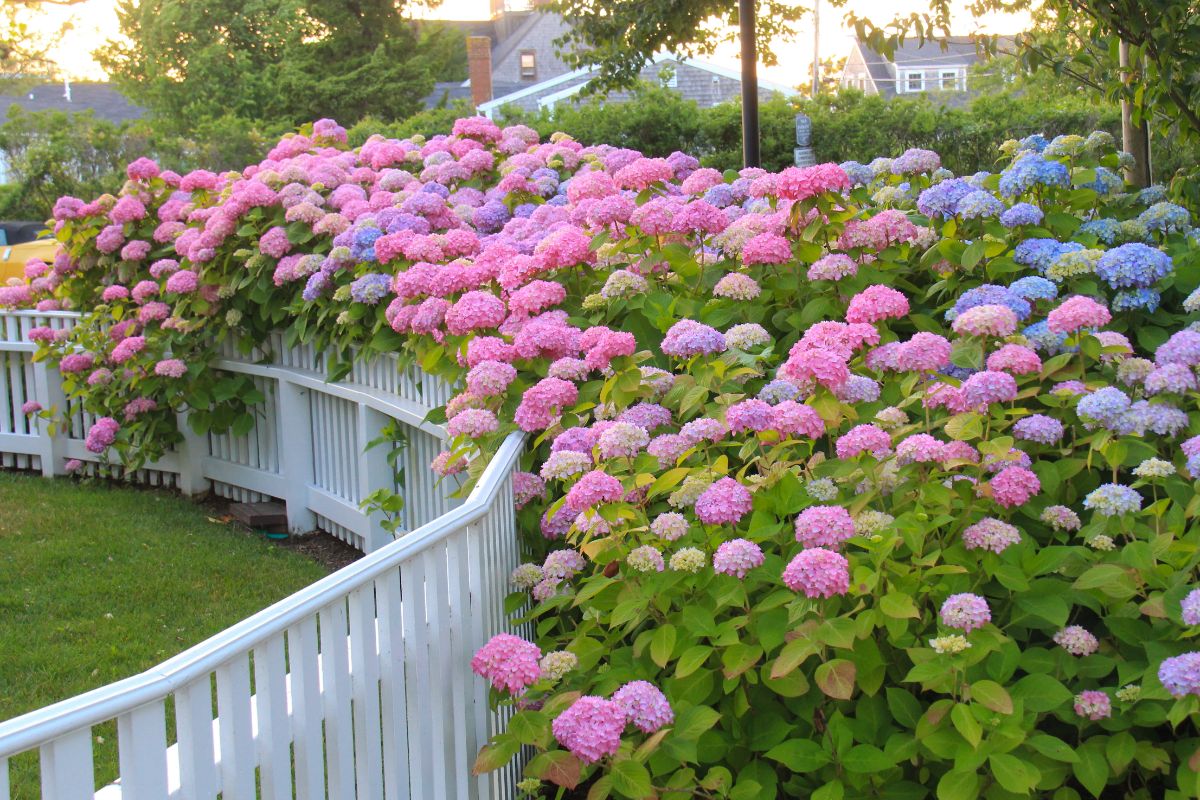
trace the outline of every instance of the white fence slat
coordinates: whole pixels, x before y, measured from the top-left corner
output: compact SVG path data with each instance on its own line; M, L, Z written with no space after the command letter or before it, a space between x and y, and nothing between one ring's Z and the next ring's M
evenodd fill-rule
M159 700L134 709L118 717L118 736L119 766L121 777L121 800L160 800L168 796L165 726L165 707L163 701Z
M206 675L175 692L175 707L179 762L179 774L181 794L187 800L209 800L217 795L219 788L219 777L216 764L213 729L212 690L210 677Z
M349 597L349 609L355 764L358 793L365 798L381 798L383 793L382 770L382 749L380 721L379 668L376 640L375 586L370 584L352 592Z
M350 706L351 700L347 637L347 616L345 602L340 600L320 611L320 642L325 725L325 741L327 761L328 791L332 800L351 800L356 797L354 785L354 758Z
M280 437L280 471L285 479L286 491L285 498L289 530L302 533L313 530L317 523L307 504L309 486L314 482L313 463L313 417L316 411L315 403L310 402L310 392L286 380L280 380L277 406L280 420L278 428L285 433Z
M472 653L487 640L489 628L486 620L488 599L484 592L484 578L482 568L487 551L484 537L487 533L486 521L477 528L479 536L464 537L468 543L468 557L461 562L467 571L469 592L472 603L466 617L469 631L470 649ZM472 703L472 737L476 743L475 752L489 737L489 722L491 715L488 705L488 689L485 681L476 680L469 684L469 693ZM483 773L476 778L477 793L481 797L489 796L487 789L491 777L489 773Z
M295 743L295 776L297 800L317 800L325 797L324 756L322 720L323 714L320 684L317 627L316 619L311 616L289 629L287 634L292 710L292 737Z
M248 663L243 656L216 668L217 699L219 726L219 743L222 796L225 800L256 800L255 763L251 715L251 690Z
M266 800L290 800L292 796L291 753L288 721L285 650L283 635L276 635L254 650L254 684L257 727L257 748L261 787L260 797Z
M460 794L464 793L470 782L470 768L480 743L476 742L469 715L473 677L470 672L469 664L473 651L470 647L465 616L469 610L468 560L467 541L475 531L471 526L447 539L447 587L450 648L451 705L450 729L454 734L451 738L454 746L453 773L461 781Z
M407 692L409 729L414 735L409 736L409 765L413 798L438 797L433 788L432 739L430 733L433 725L430 695L445 691L439 676L431 676L429 665L428 640L429 634L425 600L424 558L416 558L400 564L403 607L405 676L407 684L416 690Z
M95 790L94 782L92 741L90 728L82 728L42 746L40 753L42 792L43 800L92 800Z
M430 738L434 768L435 797L451 797L455 795L453 770L454 748L448 723L452 714L451 699L452 687L450 681L452 669L448 639L451 634L446 587L447 549L444 542L425 551L422 556L425 568L428 622L430 637L430 674L437 677L438 690L430 692L433 705Z
M9 770L8 765L8 759L4 758L0 758L0 800L10 800Z
M391 570L376 582L377 613L380 635L380 677L384 788L386 800L401 800L409 797L408 750L408 738L403 626L400 574L398 570Z

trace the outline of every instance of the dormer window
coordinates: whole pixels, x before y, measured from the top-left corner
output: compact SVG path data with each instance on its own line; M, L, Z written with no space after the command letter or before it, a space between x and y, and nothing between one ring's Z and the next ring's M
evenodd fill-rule
M520 77L523 79L535 80L537 75L536 60L536 52L532 50L522 50L519 55Z

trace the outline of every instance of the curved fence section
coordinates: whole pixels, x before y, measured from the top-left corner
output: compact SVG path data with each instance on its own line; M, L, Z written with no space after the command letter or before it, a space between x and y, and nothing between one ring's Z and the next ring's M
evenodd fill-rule
M519 433L508 437L463 505L149 671L0 724L0 799L37 796L37 780L41 797L58 799L265 798L508 798L518 777L505 771L477 776L470 774L474 755L504 721L488 707L486 685L469 673L470 654L505 625L504 604L509 570L519 560L510 480L524 443ZM116 720L118 780L110 782L112 765L96 764L97 728Z
M364 512L360 503L373 491L389 487L406 500L399 522L401 532L415 529L452 509L459 502L450 495L459 487L454 479L438 480L428 466L442 447L444 428L425 422L429 411L444 404L450 393L444 382L414 369L400 370L395 357L382 356L356 364L344 381L328 383L326 358L309 346L286 347L280 334L247 356L226 347L217 369L249 375L266 400L253 408L255 426L242 436L231 433L196 435L182 418L178 421L185 438L175 451L125 478L147 485L173 487L191 495L208 490L240 502L276 499L286 502L289 528L296 533L322 528L367 553L393 540L380 513ZM81 460L85 473L99 470L100 460L83 445L94 417L69 403L61 391L61 380L52 367L32 360L36 345L27 338L33 327L71 328L79 317L71 312L0 312L0 466L41 471L45 475L62 474L68 460ZM20 409L29 401L66 410L69 423L53 433L44 421L26 416ZM396 432L403 486L396 482L397 471L388 462L388 447L367 448L389 424Z
M282 798L509 798L515 795L513 770L472 776L474 755L505 720L488 706L487 687L468 670L471 653L507 626L504 606L509 574L519 561L511 480L524 443L520 433L507 438L466 500L456 500L427 468L446 434L424 420L429 410L445 402L448 386L416 372L402 372L389 357L356 365L344 381L327 384L322 356L308 348L287 348L277 339L246 357L227 352L216 368L250 375L267 400L256 408L256 424L246 435L190 433L169 456L126 478L194 493L208 488L236 500L283 499L294 531L322 527L370 552L368 556L146 672L0 724L0 799L36 797L59 799ZM55 371L33 360L28 331L35 327L69 328L77 318L70 313L0 313L0 465L60 474L68 459L86 460L85 470L100 466L82 445L92 419L80 409L67 407L71 423L52 435L45 423L20 411L27 401L63 408L66 402ZM359 506L366 494L384 486L398 490L406 500L402 535L395 539ZM365 449L389 423L402 447L403 485L398 485L385 448Z

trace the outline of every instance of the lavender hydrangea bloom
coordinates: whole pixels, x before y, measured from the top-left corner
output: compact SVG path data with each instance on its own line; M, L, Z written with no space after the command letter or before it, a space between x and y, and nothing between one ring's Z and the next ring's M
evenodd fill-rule
M1039 225L1045 216L1039 207L1029 203L1021 202L1015 204L1002 212L1000 216L1000 223L1006 227L1011 228L1023 225Z
M370 273L355 280L350 286L351 297L355 302L375 305L391 291L391 276L375 273Z

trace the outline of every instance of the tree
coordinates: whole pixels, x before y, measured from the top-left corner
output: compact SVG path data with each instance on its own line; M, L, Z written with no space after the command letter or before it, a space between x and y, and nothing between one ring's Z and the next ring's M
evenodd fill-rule
M597 73L589 85L589 91L606 90L635 85L642 68L658 53L664 51L686 57L710 54L722 43L735 40L737 36L738 0L557 0L553 7L573 23L571 29L557 41L567 62L577 67L597 67ZM805 6L783 0L761 0L758 5L756 40L761 61L769 66L778 63L771 42L798 33L796 23L810 10Z
M1049 69L1096 86L1111 100L1128 104L1134 122L1148 121L1164 134L1177 131L1187 139L1200 139L1200 11L1195 0L1162 0L1152 3L1133 0L974 0L969 9L973 12L1033 10L1051 25L1054 36L1038 30L1017 40L1016 55L1027 69ZM846 15L861 34L879 51L888 52L908 35L922 40L950 35L950 0L930 0L929 13L898 17L883 27L861 17ZM1128 69L1115 68L1122 43L1128 46ZM982 44L995 52L997 40L993 36Z
M350 124L369 114L386 121L401 118L419 109L421 98L432 89L433 79L422 62L414 29L402 15L403 6L395 0L205 0L122 0L117 9L125 41L112 41L96 57L129 98L151 109L160 120L182 132L199 121L229 116L272 123L298 124L326 115Z

